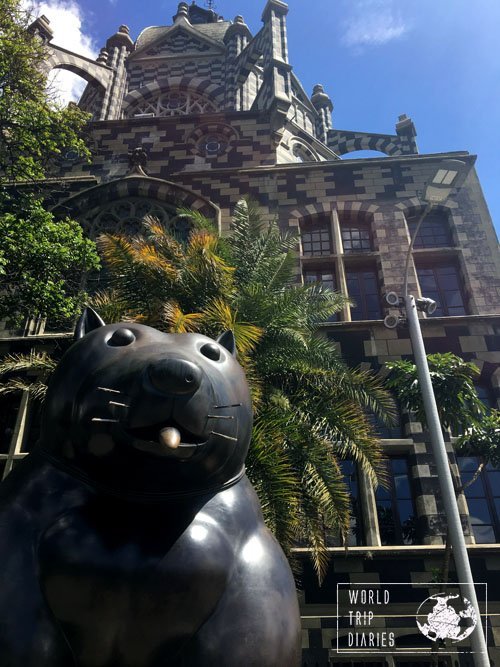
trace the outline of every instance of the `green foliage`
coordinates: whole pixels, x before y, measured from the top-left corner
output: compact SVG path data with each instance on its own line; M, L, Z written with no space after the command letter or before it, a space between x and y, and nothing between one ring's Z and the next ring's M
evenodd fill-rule
M455 432L467 428L483 415L485 408L477 396L474 385L474 379L479 375L479 370L473 363L465 361L452 353L427 355L428 365L441 423L444 428L450 428ZM426 424L425 412L421 394L416 365L412 361L403 360L386 363L386 367L391 371L387 381L387 386L395 391L402 406L412 411L421 423Z
M489 414L482 416L479 422L475 423L468 428L465 434L459 437L456 443L456 448L459 453L466 456L478 456L484 464L491 463L495 468L500 468L500 412L497 410L492 410Z
M77 107L71 104L68 108L59 108L50 98L46 90L46 78L42 71L45 55L43 45L27 28L33 19L18 0L0 0L0 177L7 181L43 179L54 160L65 150L72 149L84 157L90 155L80 135L89 117Z
M60 109L46 89L46 78L42 68L46 57L43 44L28 28L33 19L18 0L0 0L0 307L0 319L7 319L9 325L17 325L29 315L47 317L56 325L74 316L85 297L80 287L79 275L84 271L97 268L99 264L94 243L84 239L79 224L70 220L57 221L43 208L37 183L49 175L60 155L67 150L77 151L83 158L90 155L81 135L89 117L75 105Z
M77 313L85 297L81 289L81 272L99 267L99 260L93 242L84 238L80 224L71 220L55 221L51 213L43 209L41 202L24 200L25 206L14 214L6 212L0 215L0 319L7 319L12 326L18 324L29 315L37 315L50 318L54 323L61 323L70 319Z

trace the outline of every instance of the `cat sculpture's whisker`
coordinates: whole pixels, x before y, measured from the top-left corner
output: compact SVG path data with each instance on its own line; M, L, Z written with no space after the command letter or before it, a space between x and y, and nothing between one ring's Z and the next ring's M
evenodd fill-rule
M110 388L104 387L99 387L101 386L97 387L97 390L118 394L122 394L122 392L118 390Z
M224 419L234 420L235 418L234 416L220 415L209 415L211 414L207 415L207 418Z
M108 405L112 405L120 407L128 408L131 407L127 404L121 403L114 401L109 401Z
M236 442L238 442L238 439L227 435L212 431L211 434Z
M117 419L102 418L98 418L96 417L91 419L92 422L111 423L118 423L121 421Z
M222 405L213 406L213 409L232 408L233 407L240 407L243 405L240 403L236 403L238 404Z

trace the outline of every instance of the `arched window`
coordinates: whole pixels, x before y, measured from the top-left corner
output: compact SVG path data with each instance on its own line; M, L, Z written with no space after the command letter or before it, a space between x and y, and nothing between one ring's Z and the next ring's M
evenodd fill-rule
M430 212L424 219L420 226L419 231L414 244L414 249L444 247L450 247L454 245L447 213L440 210L436 210ZM410 238L413 238L421 213L419 212L407 217L408 228L410 234Z
M160 201L138 197L126 197L102 204L89 210L79 218L82 225L93 239L103 232L113 233L138 234L141 230L141 222L148 216L156 218L164 225L171 229L174 234L182 238L186 236L188 231L185 219L178 217L174 207Z
M305 145L297 142L293 144L292 153L296 161L301 163L318 161L316 154L309 148Z
M150 116L161 117L195 114L212 113L218 110L216 104L209 98L199 93L192 91L182 91L177 89L161 90L139 100L125 112L127 118Z

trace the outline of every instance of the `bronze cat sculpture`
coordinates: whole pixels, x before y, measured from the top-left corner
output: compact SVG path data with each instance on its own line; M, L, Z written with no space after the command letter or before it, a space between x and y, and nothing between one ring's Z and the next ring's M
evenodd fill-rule
M88 309L77 324L77 340L64 355L48 387L40 443L0 486L0 664L5 667L291 667L300 665L300 621L293 577L281 549L264 524L256 494L245 475L244 464L250 438L252 420L250 396L244 373L234 357L234 338L229 331L216 341L199 334L166 334L136 323L106 325Z

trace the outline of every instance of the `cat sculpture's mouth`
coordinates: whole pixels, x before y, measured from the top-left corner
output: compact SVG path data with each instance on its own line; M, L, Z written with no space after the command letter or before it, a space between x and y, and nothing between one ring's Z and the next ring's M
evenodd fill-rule
M184 427L173 420L166 422L162 422L140 427L129 428L128 432L133 438L133 446L138 449L163 457L172 457L180 459L190 458L199 448L206 444L207 440L201 440L199 435L194 434Z

